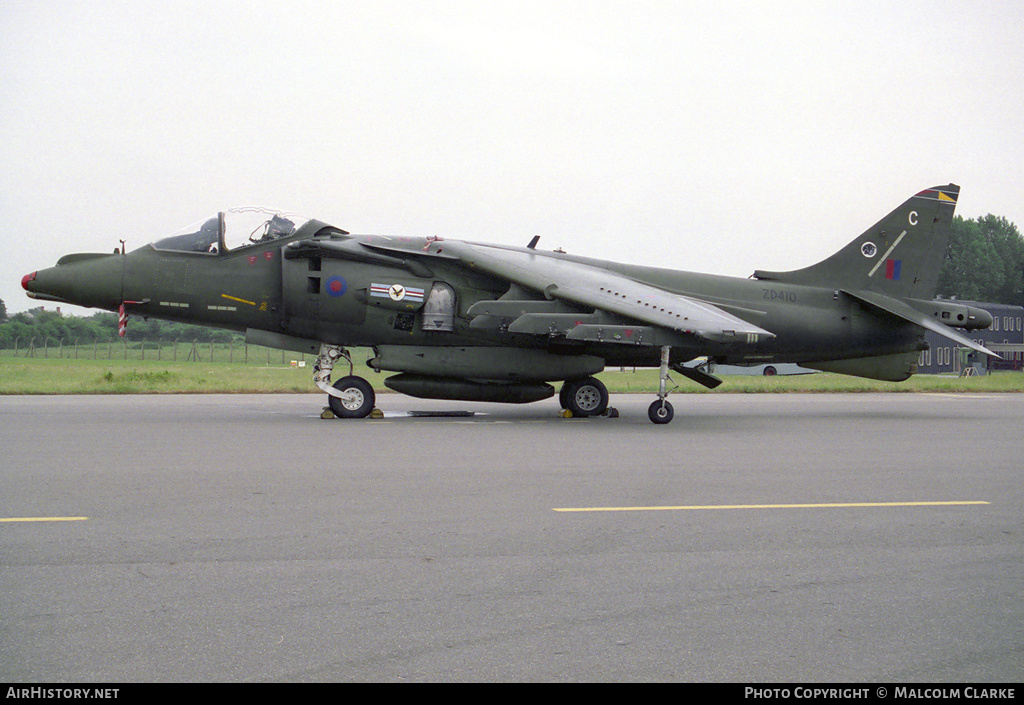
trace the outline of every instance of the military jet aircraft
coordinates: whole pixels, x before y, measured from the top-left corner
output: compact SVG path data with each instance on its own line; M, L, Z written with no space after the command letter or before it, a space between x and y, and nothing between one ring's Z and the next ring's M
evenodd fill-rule
M989 313L954 301L933 299L960 187L950 184L920 191L829 258L807 268L785 272L758 271L744 279L617 263L539 249L537 236L522 248L441 238L355 235L323 222L256 208L231 209L130 252L68 254L53 267L23 277L29 297L241 331L251 343L318 355L314 377L337 417L367 417L376 405L373 387L355 372L348 347L372 347L371 369L398 373L383 382L392 389L419 398L526 403L551 397L560 381L559 403L572 416L608 414L608 390L594 375L611 366L658 367L660 382L648 416L657 425L671 421L670 370L712 389L722 382L692 360L745 365L793 362L809 368L897 382L913 375L927 328L982 354L995 355L957 330L989 327ZM330 384L333 367L344 358L350 373Z

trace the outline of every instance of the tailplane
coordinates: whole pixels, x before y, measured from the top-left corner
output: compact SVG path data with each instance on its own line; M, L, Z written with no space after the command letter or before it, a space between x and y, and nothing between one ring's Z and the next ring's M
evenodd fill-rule
M931 300L934 296L948 240L954 211L959 192L959 186L951 184L925 190L913 196L835 254L812 266L788 272L755 271L754 276L758 279L837 289L873 291L891 297Z

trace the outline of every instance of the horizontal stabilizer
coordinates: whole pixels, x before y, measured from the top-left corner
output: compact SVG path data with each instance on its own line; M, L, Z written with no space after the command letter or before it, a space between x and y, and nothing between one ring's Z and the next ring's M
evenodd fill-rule
M993 357L1000 358L998 354L992 351L959 333L942 323L902 302L879 293L868 291L853 291L843 290L844 293L874 309L880 310L892 315L923 327L964 346Z

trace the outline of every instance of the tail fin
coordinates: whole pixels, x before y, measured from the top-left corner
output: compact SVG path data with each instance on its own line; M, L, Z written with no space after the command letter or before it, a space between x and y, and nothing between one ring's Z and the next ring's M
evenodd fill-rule
M838 252L818 263L803 269L786 272L755 271L756 279L848 290L867 290L898 298L933 299L950 232L951 223L960 186L951 184L925 190L913 196Z

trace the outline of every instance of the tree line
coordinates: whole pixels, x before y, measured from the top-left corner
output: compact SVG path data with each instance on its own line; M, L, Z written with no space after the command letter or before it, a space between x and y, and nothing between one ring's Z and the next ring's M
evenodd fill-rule
M1005 218L989 214L980 218L966 220L958 216L954 218L951 233L938 283L938 293L946 298L955 296L959 299L1024 306L1024 239L1016 226Z
M1016 226L1005 218L991 214L973 219L954 217L951 233L938 283L938 295L948 298L1024 306L1024 238ZM117 315L109 312L99 312L87 317L63 316L58 312L40 307L8 317L4 302L0 299L0 348L26 347L33 338L42 346L44 340L87 343L119 340ZM165 322L152 318L130 317L126 338L130 341L173 341L209 343L227 343L240 340L241 336L233 332L200 326Z
M228 343L241 341L242 337L235 332L201 326L167 322L152 318L145 320L138 316L130 316L126 336L122 339L118 334L118 314L104 311L95 313L90 316L66 316L55 310L49 310L39 307L12 316L0 325L0 349L26 348L33 342L38 347L63 341L63 344L125 341L130 342L168 342L173 341L207 343Z

